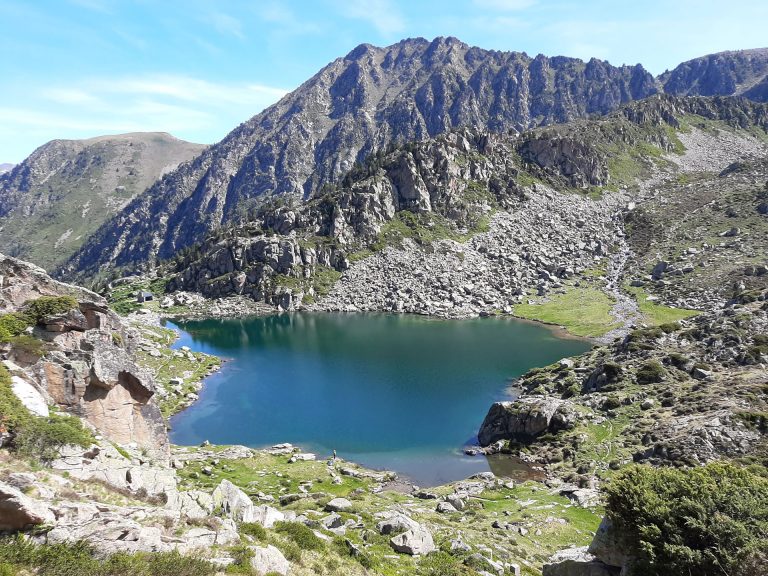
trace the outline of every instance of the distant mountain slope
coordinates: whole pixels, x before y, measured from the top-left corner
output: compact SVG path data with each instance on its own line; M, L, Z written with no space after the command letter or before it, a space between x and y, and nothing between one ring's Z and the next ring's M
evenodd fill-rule
M10 163L4 163L0 164L0 174L6 173L7 172L11 170L15 165Z
M659 77L666 93L677 95L700 95L705 96L728 95L740 95L761 102L768 102L768 48L725 52L704 56L681 64L673 70Z
M0 176L0 252L29 260L50 270L68 259L99 226L164 174L198 155L205 146L179 140L166 133L133 133L113 136L103 136L85 140L54 140L38 148L23 162Z
M594 58L588 62L564 57L530 57L523 53L491 51L470 47L454 38L410 39L382 49L365 44L333 62L278 103L244 123L190 164L168 175L104 226L70 263L70 270L83 270L99 264L129 265L159 256L166 257L202 238L207 231L235 218L244 205L268 195L306 198L326 183L336 180L372 150L384 148L391 142L421 140L462 125L495 131L517 130L610 111L631 100L644 98L659 91L653 77L640 66L615 67Z

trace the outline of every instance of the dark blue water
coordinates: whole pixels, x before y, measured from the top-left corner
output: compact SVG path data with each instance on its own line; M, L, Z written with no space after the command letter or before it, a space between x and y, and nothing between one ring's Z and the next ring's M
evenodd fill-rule
M289 441L326 458L335 448L340 456L374 468L394 470L425 487L459 479L490 468L484 457L464 457L460 448L472 441L491 403L506 396L510 380L533 367L545 365L590 348L585 341L559 338L547 327L511 319L487 318L456 321L401 315L347 314L297 314L242 319L187 321L178 325L184 332L176 344L228 358L222 370L208 379L197 403L171 420L171 438L176 444L191 445L207 440L219 444L242 444L258 447Z

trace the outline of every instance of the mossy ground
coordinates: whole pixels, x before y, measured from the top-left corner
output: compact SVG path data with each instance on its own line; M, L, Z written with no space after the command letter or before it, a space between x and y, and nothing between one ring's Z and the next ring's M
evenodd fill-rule
M570 287L562 294L556 294L536 303L524 303L516 305L514 309L514 315L522 318L539 321L564 327L569 332L575 335L585 337L598 337L618 326L617 322L610 314L614 301L607 295L596 287Z
M637 287L625 286L624 290L635 298L639 309L643 316L645 323L654 326L658 326L679 321L700 314L695 310L676 308L662 305L648 299L649 294L642 287Z
M273 456L259 451L253 458L234 460L212 458L190 463L179 472L182 488L211 490L224 478L238 485L255 500L266 495L278 500L287 494L303 494L300 485L309 493L298 500L279 508L307 515L311 519L319 519L326 515L322 508L333 497L342 496L352 500L353 510L340 514L344 520L352 519L363 526L347 531L345 537L364 552L358 561L350 557L347 546L332 534L320 529L330 540L318 550L302 550L298 556L300 574L345 574L365 571L360 561L374 574L436 574L431 566L436 560L395 554L389 545L389 536L378 536L376 513L388 510L403 511L419 522L430 527L438 547L449 551L449 542L461 532L463 541L474 548L486 546L492 550L494 558L521 563L529 574L538 574L544 561L556 550L573 545L587 545L601 518L601 509L592 510L576 507L566 498L536 482L528 482L508 487L499 486L470 499L468 509L462 512L441 515L435 511L436 500L423 500L395 491L371 492L376 480L339 475L342 484L333 484L327 463L322 461L288 463L288 456ZM266 540L282 549L288 555L295 554L286 535L268 529ZM456 569L462 566L467 553L456 553L439 561ZM492 528L494 520L524 527L522 532ZM451 485L430 489L438 495L453 493ZM338 460L337 467L357 467ZM211 467L210 476L202 472L204 467Z

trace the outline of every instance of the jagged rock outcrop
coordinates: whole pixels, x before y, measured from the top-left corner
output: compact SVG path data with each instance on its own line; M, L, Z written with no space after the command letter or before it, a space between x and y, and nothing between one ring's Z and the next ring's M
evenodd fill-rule
M678 119L691 114L745 128L768 127L767 106L730 98L681 98L659 96L623 107L607 118L539 129L515 137L468 130L454 131L425 142L403 146L388 153L377 154L347 175L340 187L326 186L323 193L300 206L265 208L253 214L250 223L213 233L202 243L176 257L172 267L178 272L167 286L170 291L195 291L211 298L239 294L289 310L317 300L341 272L346 281L323 302L324 309L402 311L458 316L511 308L533 286L541 296L563 281L594 265L594 257L605 257L615 238L623 233L623 213L630 200L615 192L597 201L571 193L576 188L611 184L607 149L641 169L653 159L636 158L636 149L650 145L670 155L677 145L670 129L680 125ZM376 253L350 269L350 258L371 249ZM407 250L387 250L388 245ZM489 232L481 229L490 220ZM475 234L469 242L459 242Z
M155 182L159 177L199 154L206 147L179 140L166 133L134 133L79 140L55 140L41 146L20 164L0 174L0 252L31 261L51 271L65 262L100 225Z
M682 63L674 69L661 75L659 79L666 93L677 95L700 95L705 96L728 95L740 95L761 102L768 102L768 48L747 50L729 51L705 56Z
M260 114L248 120L190 164L164 177L150 191L133 201L110 223L102 227L65 269L65 273L89 273L100 264L131 265L158 257L166 258L197 241L213 228L235 219L243 206L272 195L308 198L324 184L334 182L373 151L382 150L390 143L422 140L462 125L501 133L611 111L628 101L644 98L659 91L653 77L639 65L616 67L595 58L586 63L571 58L538 56L532 59L524 53L488 51L466 45L454 38L438 38L433 41L413 38L383 49L364 44L329 65L295 91Z
M530 441L537 436L548 431L554 432L567 428L572 425L574 415L567 402L554 398L542 398L530 397L511 402L507 401L493 403L478 432L478 439L481 446L487 446L498 440Z
M150 376L135 364L132 357L134 335L108 307L102 297L87 290L55 281L41 269L22 261L0 255L0 307L4 313L18 311L27 303L43 296L73 296L78 306L61 314L43 317L32 329L32 334L40 343L38 348L5 344L3 354L12 377L21 379L39 393L45 401L83 418L102 434L114 442L139 445L160 459L167 459L168 443L165 425L157 405L153 402L154 384Z

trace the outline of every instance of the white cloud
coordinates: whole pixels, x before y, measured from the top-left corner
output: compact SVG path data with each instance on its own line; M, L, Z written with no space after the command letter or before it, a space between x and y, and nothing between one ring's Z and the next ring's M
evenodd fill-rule
M406 26L405 19L396 7L388 0L369 0L363 3L357 2L350 2L344 0L336 4L342 15L348 18L361 20L369 23L381 34L385 36L392 36L400 33L405 30Z
M473 0L473 2L477 7L489 10L500 11L518 11L532 6L536 4L536 0Z
M252 83L217 83L187 76L157 74L153 75L107 78L92 78L66 84L42 87L36 92L32 90L24 101L12 106L0 106L0 142L8 143L1 149L4 161L19 161L43 142L57 138L84 138L106 134L143 131L158 131L169 132L180 138L203 143L212 143L225 136L229 130L280 99L288 91L279 88Z
M242 40L245 39L245 35L243 31L241 22L231 15L221 12L214 12L208 15L208 19L216 30L223 35L229 35L234 36Z
M258 84L219 84L187 76L173 75L149 75L144 76L92 79L81 82L77 87L54 87L43 92L43 96L53 101L69 104L82 104L103 101L114 101L116 96L122 99L127 96L157 97L186 102L192 102L214 107L219 107L232 104L257 106L276 101L288 92L284 89Z

